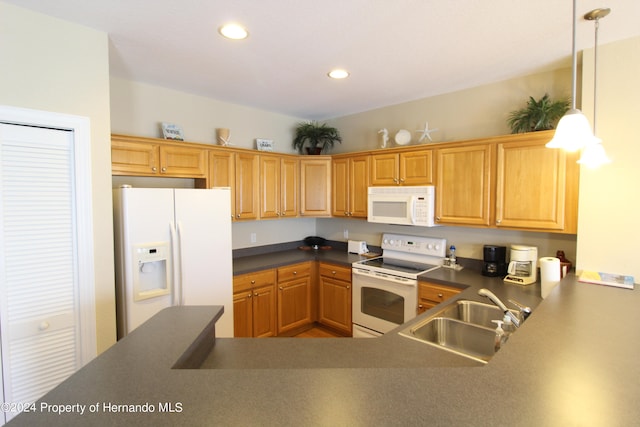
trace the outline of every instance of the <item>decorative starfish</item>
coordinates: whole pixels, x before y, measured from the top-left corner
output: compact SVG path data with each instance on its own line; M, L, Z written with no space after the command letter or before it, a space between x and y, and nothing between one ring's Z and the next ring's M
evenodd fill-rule
M424 129L420 129L415 131L418 132L422 133L422 135L419 140L418 142L422 142L425 138L427 138L431 141L433 141L431 137L430 133L437 131L439 129L429 129L428 126L428 122L426 122L425 125Z

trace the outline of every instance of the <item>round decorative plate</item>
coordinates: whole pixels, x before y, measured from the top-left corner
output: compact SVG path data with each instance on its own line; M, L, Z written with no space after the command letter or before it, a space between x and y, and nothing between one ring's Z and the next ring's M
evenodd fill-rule
M402 129L397 132L395 136L395 142L399 145L406 145L410 143L411 141L411 134L408 130Z

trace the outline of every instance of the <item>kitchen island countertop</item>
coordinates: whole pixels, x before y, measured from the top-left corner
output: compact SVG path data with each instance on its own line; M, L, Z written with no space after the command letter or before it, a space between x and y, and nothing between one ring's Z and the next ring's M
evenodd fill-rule
M46 426L93 425L326 425L518 425L570 425L619 426L635 425L640 417L639 353L640 295L638 291L579 283L571 274L540 304L539 286L504 285L499 279L486 278L475 272L440 269L426 274L425 280L455 284L465 289L457 298L481 300L476 294L479 287L487 287L503 298L513 298L536 307L530 317L486 366L397 335L402 326L382 337L373 339L328 338L318 339L282 338L250 339L219 338L201 369L172 369L174 363L219 313L220 307L174 307L161 312L46 395L36 406L36 412L24 413L13 420L10 425ZM86 405L85 414L42 412L40 404ZM429 311L411 322L417 322L433 313Z

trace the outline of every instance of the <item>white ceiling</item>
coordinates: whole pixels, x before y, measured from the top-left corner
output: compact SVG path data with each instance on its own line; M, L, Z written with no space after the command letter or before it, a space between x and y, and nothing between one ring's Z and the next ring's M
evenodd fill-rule
M179 0L116 0L98 1L76 0L3 0L10 3L106 32L110 41L110 71L113 76L159 85L228 102L250 106L308 119L324 119L359 112L570 65L572 22L572 0ZM611 7L612 13L600 22L599 44L640 35L640 0L578 0L577 50L594 47L594 23L583 19L583 14L598 7ZM245 41L229 41L217 34L218 26L229 21L241 22L251 34ZM351 76L343 81L330 80L325 74L335 66L350 70Z

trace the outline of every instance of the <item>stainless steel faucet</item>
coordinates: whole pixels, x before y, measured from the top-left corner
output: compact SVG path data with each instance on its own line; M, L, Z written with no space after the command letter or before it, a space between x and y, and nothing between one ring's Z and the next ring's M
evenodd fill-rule
M518 316L514 315L498 297L492 292L487 289L483 288L478 291L478 295L486 297L503 311L504 314L509 317L512 322L516 328L531 314L531 308L523 305L514 300L510 299L509 301L517 307L519 311L520 315Z

